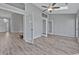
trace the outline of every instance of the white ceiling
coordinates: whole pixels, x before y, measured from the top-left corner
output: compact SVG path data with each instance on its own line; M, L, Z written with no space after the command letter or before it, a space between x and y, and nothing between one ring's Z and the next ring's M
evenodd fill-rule
M68 3L68 9L60 10L56 10L51 13L50 13L47 11L45 12L51 14L55 13L53 14L76 14L79 9L79 3ZM43 11L44 10L46 9L40 6L44 6L43 5L47 6L50 4L48 3L31 3L34 5L39 8L39 9ZM9 3L7 4L12 5L19 8L24 9L24 5L25 7L24 3ZM57 3L56 6L64 6L66 4L62 3Z
M79 3L68 3L68 9L60 10L52 11L54 12L50 13L47 11L46 12L50 14L54 14L52 13L57 14L76 14L79 9ZM48 3L35 3L33 4L42 10L45 10L45 8L41 7L43 5L48 6ZM56 6L64 6L64 3L57 3Z
M10 18L12 13L13 12L11 12L4 10L0 9L0 17L5 17Z
M15 7L19 8L24 10L25 8L25 4L23 3L5 3Z

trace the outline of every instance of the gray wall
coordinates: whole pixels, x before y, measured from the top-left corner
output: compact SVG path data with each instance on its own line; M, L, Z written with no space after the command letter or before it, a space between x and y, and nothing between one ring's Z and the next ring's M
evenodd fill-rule
M54 27L53 19L52 15L49 15L48 22L48 30L48 34L54 34L54 30L53 25ZM52 23L51 28L49 28L50 27L49 22L51 22ZM50 29L51 29L53 29L51 31L50 33Z
M76 25L76 30L75 28L76 32L76 35L78 43L79 41L79 9L76 15L76 23L75 21Z
M23 32L23 16L19 14L14 13L10 16L12 16L10 20L10 31L13 32Z
M60 14L56 15L50 15L50 18L48 19L53 20L53 32L55 35L59 35L63 36L74 37L75 35L75 14ZM53 18L54 18L55 19L53 19Z
M79 37L79 9L76 15L76 37Z
M34 29L33 33L33 37L36 37L41 36L42 32L42 21L41 12L37 7L33 6L32 8L33 14L32 13L33 19L33 29Z
M0 32L6 32L7 31L6 26L7 28L6 24L3 19L0 19Z
M19 14L11 13L10 13L6 11L0 10L0 18L6 18L10 19L10 31L13 32L23 32L23 16ZM4 32L7 31L6 26L6 24L2 21L0 21L0 32Z
M27 14L26 12L28 18L28 16L30 16L32 20L33 24L33 38L35 38L39 36L41 36L42 32L42 23L41 10L32 4L27 4L27 12L26 10ZM28 20L27 21L28 23ZM27 27L28 29L28 26ZM29 32L29 31L28 30L28 32Z
M5 24L3 18L11 18L11 13L5 12L2 10L0 10L0 32L6 32L7 30L6 26L7 28L6 23Z

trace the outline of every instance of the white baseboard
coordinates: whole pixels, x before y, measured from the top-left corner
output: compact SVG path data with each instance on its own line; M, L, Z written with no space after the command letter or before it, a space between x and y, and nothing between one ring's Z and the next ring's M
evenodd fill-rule
M32 38L35 39L39 37L41 37L41 35L39 35Z
M49 33L47 34L52 34L53 35L55 33Z
M33 40L32 42L27 40L22 39L24 40L24 41L29 43L33 43Z
M54 35L66 37L73 38L76 36L71 36L63 35L55 34Z

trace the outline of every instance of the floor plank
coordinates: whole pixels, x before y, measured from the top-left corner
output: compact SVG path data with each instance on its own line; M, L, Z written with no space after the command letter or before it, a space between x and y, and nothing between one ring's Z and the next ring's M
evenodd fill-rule
M72 38L61 36L48 35L47 39L46 37L42 37L35 39L33 44L30 44L26 42L22 39L21 40L18 36L18 34L14 33L0 33L0 55L66 55L79 54L79 43L77 43L75 38Z

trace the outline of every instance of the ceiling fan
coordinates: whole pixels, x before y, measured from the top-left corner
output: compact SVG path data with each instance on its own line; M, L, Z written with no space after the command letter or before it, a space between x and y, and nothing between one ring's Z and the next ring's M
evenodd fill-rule
M53 3L51 3L47 6L42 6L43 8L47 8L41 12L43 12L47 11L47 10L51 13L53 10L61 8L62 7L55 7L56 3L51 4ZM65 3L66 5L68 4L66 3Z

